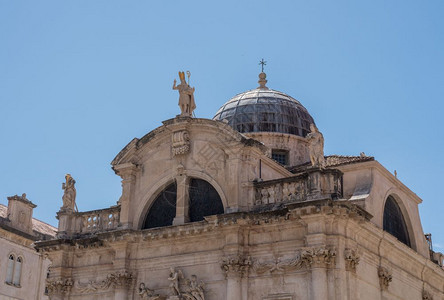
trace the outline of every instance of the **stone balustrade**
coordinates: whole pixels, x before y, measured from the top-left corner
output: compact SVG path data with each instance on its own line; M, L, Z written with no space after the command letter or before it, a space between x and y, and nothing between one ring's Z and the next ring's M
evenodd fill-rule
M91 232L109 230L117 228L119 224L120 212L120 207L112 207L107 209L83 212L78 213L78 215L81 219L81 226L80 230L82 233L87 232Z
M256 194L255 201L255 205L262 205L280 203L300 202L310 200L333 199L337 199L341 197L342 193L342 174L339 170L331 169L318 169L316 168L295 176L276 180L264 181L255 183L255 190Z
M120 206L114 206L109 208L105 209L82 212L63 211L59 211L57 215L59 222L59 226L58 237L68 237L81 234L96 233L94 232L113 230L118 228L120 219Z

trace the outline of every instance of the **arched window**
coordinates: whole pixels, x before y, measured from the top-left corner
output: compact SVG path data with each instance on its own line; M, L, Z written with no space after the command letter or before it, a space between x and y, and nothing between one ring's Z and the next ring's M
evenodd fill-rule
M6 277L6 283L9 284L16 286L20 286L21 271L22 267L23 258L19 256L17 257L16 258L14 254L10 254L8 258L7 272Z
M211 184L204 180L192 178L189 184L189 216L190 222L194 222L203 220L205 216L225 213L220 196ZM177 191L177 187L176 183L172 183L163 190L155 199L146 217L142 227L144 229L167 226L171 226L176 215Z
M219 214L223 214L224 212L223 204L219 195L212 185L205 181L200 179L196 179L192 178L190 183L189 196L190 201L189 204L189 212L190 222L201 221L204 219L204 216L214 215Z
M7 272L6 279L6 283L12 284L13 276L14 266L15 260L15 256L12 254L10 254L8 259Z
M159 227L168 226L172 225L173 220L176 214L176 206L177 190L177 186L175 182L168 186L158 195L150 209L146 217L144 222L143 229Z
M21 257L17 257L14 268L13 285L18 286L20 286L21 271L22 265L22 259Z
M391 196L389 196L386 201L384 209L383 222L383 229L388 232L394 236L400 241L410 247L411 247L410 239L405 221L400 208L395 199Z

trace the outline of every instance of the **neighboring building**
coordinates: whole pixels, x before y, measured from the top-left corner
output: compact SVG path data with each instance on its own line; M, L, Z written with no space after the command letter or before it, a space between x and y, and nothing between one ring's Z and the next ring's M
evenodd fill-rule
M220 108L213 120L192 118L194 88L189 87L182 72L181 84L173 87L180 93L179 103L182 113L139 139L134 139L112 160L112 168L122 179L122 194L116 206L88 212L75 212L75 180L68 176L62 208L58 213L59 230L57 239L37 243L38 252L48 256L52 263L48 286L50 299L215 299L245 300L348 299L444 299L444 275L442 255L431 250L424 235L418 210L419 198L371 156L323 156L323 136L317 129L311 116L298 101L285 94L268 88L265 74L261 73L258 88L235 96Z
M47 276L50 261L42 255L36 252L34 248L34 242L38 240L43 240L54 239L56 235L56 228L31 217L33 210L36 206L23 195L8 197L8 206L0 205L0 299L21 299L25 300L32 299L49 299L45 293L45 280Z

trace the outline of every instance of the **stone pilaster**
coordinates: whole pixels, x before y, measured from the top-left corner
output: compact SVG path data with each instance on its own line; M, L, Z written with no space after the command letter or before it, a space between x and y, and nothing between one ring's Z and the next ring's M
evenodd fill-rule
M311 299L316 300L328 299L328 293L327 268L330 266L334 266L335 261L336 253L335 251L322 246L303 250L301 253L301 259L305 265L311 269Z
M123 228L132 228L132 224L129 207L132 199L134 199L135 187L136 177L138 168L135 164L129 163L118 165L113 167L115 171L122 179L122 194L118 202L121 208L120 213L120 226Z
M176 216L173 221L173 225L177 225L182 224L189 222L189 189L190 179L185 172L180 172L176 177L177 189Z
M251 260L247 257L248 258L239 255L235 255L222 258L221 267L225 273L227 280L227 299L243 299L242 286L242 278L246 275L251 264Z

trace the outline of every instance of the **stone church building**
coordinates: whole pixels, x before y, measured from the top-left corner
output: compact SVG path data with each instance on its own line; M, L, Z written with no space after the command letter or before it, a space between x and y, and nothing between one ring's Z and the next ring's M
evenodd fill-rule
M93 211L80 212L75 209L75 180L68 174L64 186L63 206L57 214L59 224L57 238L36 243L37 251L52 261L47 286L50 299L133 299L238 300L413 299L444 300L444 280L443 255L432 251L430 237L424 235L418 210L421 199L373 158L362 153L358 156L323 155L323 138L310 114L300 102L284 93L268 88L265 72L259 75L259 87L237 95L224 104L212 119L193 118L194 92L180 71L180 84L172 87L179 92L180 114L142 137L131 140L112 161L112 168L122 179L122 195L115 206Z

